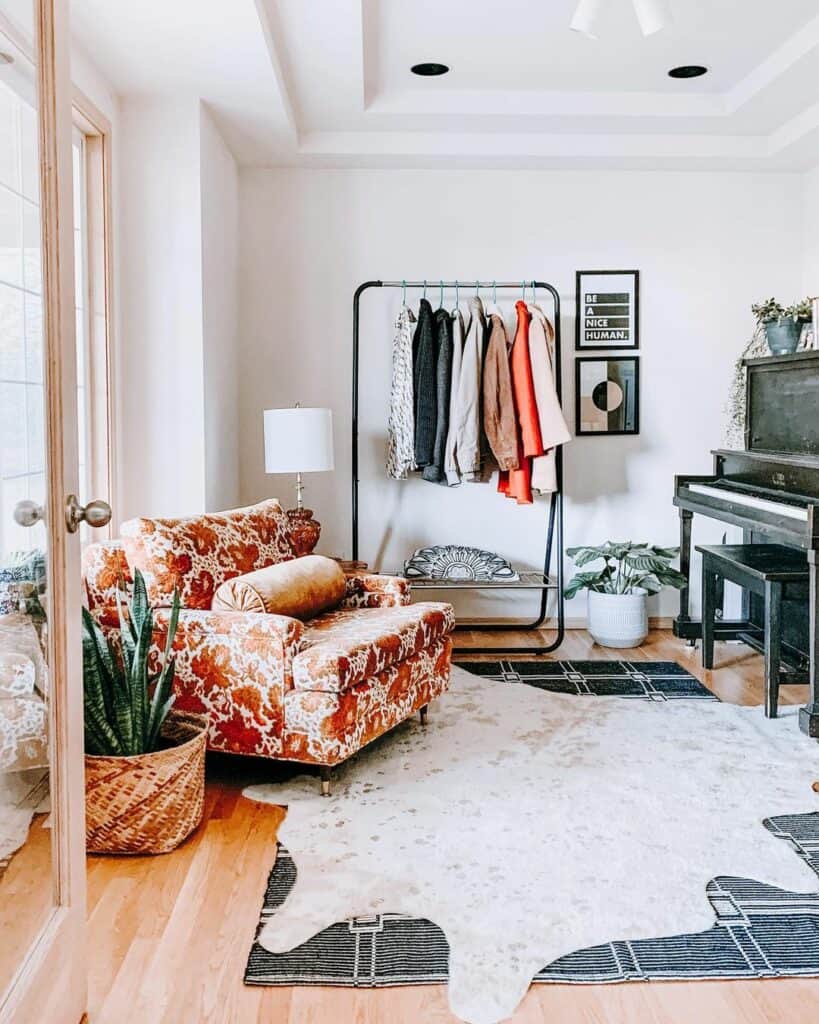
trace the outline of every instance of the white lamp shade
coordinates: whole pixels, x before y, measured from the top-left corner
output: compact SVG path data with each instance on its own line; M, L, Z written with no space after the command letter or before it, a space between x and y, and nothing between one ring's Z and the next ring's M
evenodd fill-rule
M294 408L264 410L265 469L267 473L300 473L326 471L334 469L332 418L332 410L323 408Z

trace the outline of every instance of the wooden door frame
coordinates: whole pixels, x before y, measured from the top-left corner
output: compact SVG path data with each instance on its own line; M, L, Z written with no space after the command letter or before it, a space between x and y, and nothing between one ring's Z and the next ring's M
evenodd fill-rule
M88 262L89 284L86 297L90 310L90 381L92 406L89 418L92 472L91 493L79 496L83 502L93 499L103 499L113 507L115 520L118 498L115 454L116 450L113 278L113 166L112 129L110 121L88 97L75 86L72 91L73 124L84 136L88 153L85 170L94 178L87 189L98 201L87 209ZM113 522L106 527L95 531L96 540L113 536ZM96 315L104 316L104 331L97 330Z
M52 825L52 869L55 886L53 909L0 1002L0 1022L24 1024L79 1022L86 1010L86 882L85 878L83 720L80 617L81 581L79 536L66 531L65 504L68 494L76 494L78 479L78 442L76 425L76 366L73 257L72 132L69 13L67 0L33 0L36 39L43 289L43 328L47 481L46 522L48 542L49 644L48 656Z

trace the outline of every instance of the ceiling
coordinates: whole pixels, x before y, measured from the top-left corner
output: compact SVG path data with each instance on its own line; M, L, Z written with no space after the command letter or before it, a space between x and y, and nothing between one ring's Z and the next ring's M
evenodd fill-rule
M286 0L71 0L73 34L77 43L121 95L197 96L207 101L238 160L245 165L396 166L614 166L803 169L819 164L819 11L814 0L671 0L675 23L647 39L641 35L630 0L607 0L593 41L568 29L576 0ZM418 61L441 61L453 69L443 78L417 78L408 69ZM667 69L687 63L705 64L711 73L697 80L671 80Z

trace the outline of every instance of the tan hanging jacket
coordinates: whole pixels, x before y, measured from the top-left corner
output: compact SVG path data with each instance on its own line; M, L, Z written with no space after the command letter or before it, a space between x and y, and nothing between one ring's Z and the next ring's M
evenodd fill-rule
M529 352L532 368L541 437L545 454L533 459L531 485L541 493L551 493L557 489L555 447L572 439L562 411L556 390L553 349L555 335L552 324L538 305L530 303L529 308L532 315L529 332Z
M509 360L509 341L501 310L495 303L489 307L490 321L490 331L484 365L482 388L484 427L490 447L501 470L518 469L518 449L516 416Z
M482 301L476 296L469 300L470 317L467 325L462 356L457 402L457 425L455 443L455 455L462 480L473 482L480 480L482 469L480 438L481 385L483 356L482 348L485 319Z

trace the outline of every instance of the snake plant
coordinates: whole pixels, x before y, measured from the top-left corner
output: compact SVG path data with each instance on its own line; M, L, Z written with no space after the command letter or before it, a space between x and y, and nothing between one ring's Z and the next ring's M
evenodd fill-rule
M593 562L602 560L604 564L599 569L577 573L567 585L564 592L566 598L574 597L580 590L586 589L609 594L631 594L637 588L656 594L666 585L680 589L687 585L687 578L677 570L671 567L670 563L679 553L679 548L666 548L630 542L608 542L598 547L586 546L567 549L567 553L574 561L578 568Z
M174 701L172 693L175 663L171 653L179 615L179 595L174 593L163 654L155 672L149 671L149 656L154 625L153 611L149 603L143 576L137 569L134 574L133 594L126 608L118 590L119 644L106 637L87 609L83 608L83 649L85 749L89 755L129 756L152 752L158 748L161 727Z

